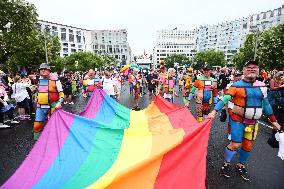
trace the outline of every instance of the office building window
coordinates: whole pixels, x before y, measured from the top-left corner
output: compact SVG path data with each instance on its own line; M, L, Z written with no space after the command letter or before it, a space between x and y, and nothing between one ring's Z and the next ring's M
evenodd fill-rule
M66 41L66 33L61 33L61 39L62 41Z

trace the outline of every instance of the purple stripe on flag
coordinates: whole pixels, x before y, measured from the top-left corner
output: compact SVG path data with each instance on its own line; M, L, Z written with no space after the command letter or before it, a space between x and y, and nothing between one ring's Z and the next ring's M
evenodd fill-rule
M50 119L46 125L39 139L34 146L32 150L27 157L24 162L17 170L13 175L1 188L7 189L30 188L42 177L49 168L56 158L69 133L69 130L73 122L75 117L71 114L63 111L64 110L56 110L52 115ZM37 157L40 155L41 157Z
M98 90L96 87L86 106L85 107L85 108L79 115L84 117L87 118L91 119L95 117L100 108L104 101L104 98L106 94L103 90Z

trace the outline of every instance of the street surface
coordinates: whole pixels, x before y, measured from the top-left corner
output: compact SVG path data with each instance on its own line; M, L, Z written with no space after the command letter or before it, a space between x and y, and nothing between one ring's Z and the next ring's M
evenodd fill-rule
M284 161L277 157L278 149L273 149L267 144L267 140L270 136L271 131L272 130L260 124L260 130L253 149L247 163L248 163L248 170L251 177L251 181L247 182L241 179L241 178L233 168L231 178L227 179L221 176L220 175L220 168L224 160L224 151L227 144L226 133L227 132L226 123L220 122L217 116L211 128L208 150L207 161L207 174L206 187L209 189L225 189L240 188L244 189L248 188L255 189L284 189ZM34 144L33 135L33 121L25 121L20 125L16 125L9 129L4 129L0 130L0 186L14 173L28 154ZM74 101L75 105L64 105L64 110L78 114L83 109L87 101L81 97L77 97ZM128 85L122 87L122 93L120 102L127 107L131 108L131 103ZM139 104L142 109L146 107L152 99L146 94L142 97ZM178 97L173 100L177 104L182 104L182 99ZM192 103L191 111L195 114L194 103ZM236 157L232 163L232 164L236 163ZM190 178L188 180L190 183Z

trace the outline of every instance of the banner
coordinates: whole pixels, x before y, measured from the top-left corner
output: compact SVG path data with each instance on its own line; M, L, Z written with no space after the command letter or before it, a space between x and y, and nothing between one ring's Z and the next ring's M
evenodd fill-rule
M145 189L172 189L205 188L207 148L211 121L206 121L202 123L198 123L187 108L173 104L158 96L154 100L146 109L139 111L131 110L123 106L107 95L101 89L96 89L83 111L78 116L61 110L55 111L46 125L40 137L27 157L14 174L0 188L10 189L27 188L51 189L60 188L73 189L86 188Z

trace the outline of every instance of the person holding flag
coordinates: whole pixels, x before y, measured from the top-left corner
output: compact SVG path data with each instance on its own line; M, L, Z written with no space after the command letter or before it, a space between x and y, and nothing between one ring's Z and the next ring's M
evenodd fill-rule
M249 156L258 132L258 124L257 120L261 118L263 112L273 124L275 128L279 129L282 127L277 122L267 98L267 88L263 82L256 80L256 78L259 74L259 67L257 61L247 61L243 67L243 79L232 84L225 93L222 99L217 104L212 112L208 116L208 118L214 119L218 111L220 111L229 101L233 102L230 106L229 119L231 138L229 145L225 148L225 161L221 169L222 175L228 178L230 177L231 167L230 162L238 151L239 153L239 161L236 165L237 170L242 178L247 181L250 180L245 164Z
M196 109L197 119L198 123L203 121L203 117L206 119L209 113L212 102L213 100L214 104L216 104L218 99L217 82L217 80L211 77L211 73L212 67L209 65L204 65L203 70L203 75L197 78L194 82L194 84L189 95L189 98L188 107L190 106L190 102L193 98L195 94L195 90L198 89L196 100Z

